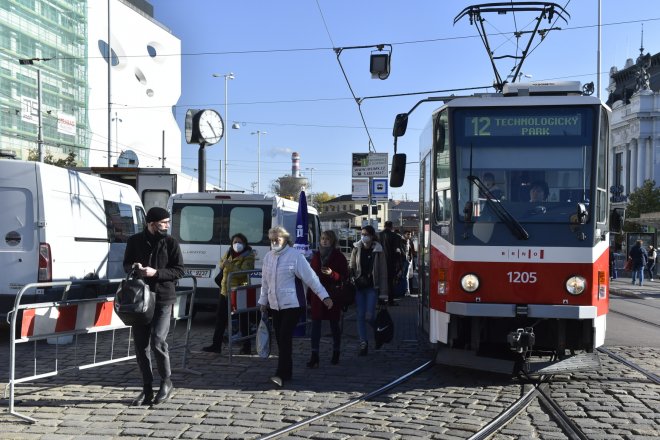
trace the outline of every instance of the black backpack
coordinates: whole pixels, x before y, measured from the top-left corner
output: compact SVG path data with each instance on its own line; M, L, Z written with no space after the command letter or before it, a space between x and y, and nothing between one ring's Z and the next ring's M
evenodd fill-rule
M394 334L394 323L387 309L388 308L381 308L377 314L374 325L375 325L375 339L377 347L383 343L387 343L392 341Z
M154 314L155 304L155 292L152 292L143 279L136 277L135 269L130 271L125 280L122 280L115 295L114 306L115 312L124 323L129 326L138 325L145 325L151 322Z

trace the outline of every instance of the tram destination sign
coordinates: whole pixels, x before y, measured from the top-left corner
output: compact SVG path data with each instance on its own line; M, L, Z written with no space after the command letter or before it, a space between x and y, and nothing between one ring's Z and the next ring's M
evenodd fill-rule
M352 153L352 177L377 177L388 178L388 153Z
M583 113L560 113L544 112L539 114L510 115L486 115L478 116L466 115L464 123L465 127L465 136L470 137L505 136L510 137L535 137L558 136L583 136Z

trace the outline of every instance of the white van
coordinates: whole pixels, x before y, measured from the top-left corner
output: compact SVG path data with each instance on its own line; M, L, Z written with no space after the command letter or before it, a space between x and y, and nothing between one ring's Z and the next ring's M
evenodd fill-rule
M11 160L0 160L0 301L0 316L12 309L17 292L27 283L68 280L124 277L123 258L127 237L143 229L145 214L140 198L132 187L98 177L38 162ZM55 291L40 288L23 299L22 303L52 300Z
M267 233L272 226L281 225L294 236L298 209L298 203L277 196L271 197L263 195L226 192L207 192L178 194L171 196L168 203L168 210L171 214L171 235L179 241L183 255L186 273L197 277L197 287L195 303L200 308L214 310L217 305L219 289L214 280L221 257L229 249L231 237L237 233L245 234L249 244L256 252L255 268L260 269L264 255L271 249ZM320 224L317 210L308 205L309 239L310 249L317 249L320 235ZM183 279L178 283L182 286L191 286L191 280Z

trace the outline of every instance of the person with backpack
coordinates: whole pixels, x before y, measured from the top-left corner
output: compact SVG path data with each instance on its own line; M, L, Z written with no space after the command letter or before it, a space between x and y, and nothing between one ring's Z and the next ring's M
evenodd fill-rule
M322 231L320 238L320 249L314 252L310 264L312 268L331 297L336 298L340 297L343 282L348 280L348 265L345 257L337 247L337 237L332 230ZM318 296L314 295L312 291L308 288L307 297L311 307L312 328L311 333L311 360L305 365L309 368L317 368L319 364L319 356L322 322L325 320L329 321L333 340L333 354L331 360L331 364L335 365L339 363L341 340L341 331L339 323L341 318L341 310L342 304L338 301L334 301L332 308L328 309Z

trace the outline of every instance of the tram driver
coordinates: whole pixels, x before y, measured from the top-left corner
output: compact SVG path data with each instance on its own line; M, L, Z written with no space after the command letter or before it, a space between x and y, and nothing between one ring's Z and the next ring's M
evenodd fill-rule
M549 194L549 190L548 186L546 182L541 180L531 182L529 191L530 197L530 203L538 203L545 202Z
M496 199L503 199L503 191L499 188L495 182L495 175L491 172L485 172L483 175L482 181L492 196Z

